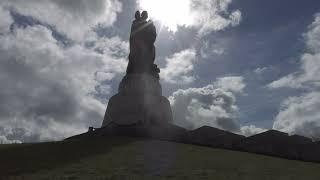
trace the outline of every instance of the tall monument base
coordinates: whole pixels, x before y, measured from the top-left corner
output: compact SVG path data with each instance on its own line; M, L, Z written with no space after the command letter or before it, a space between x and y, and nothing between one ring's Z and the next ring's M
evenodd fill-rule
M168 123L172 121L172 114L170 104L166 97L162 96L161 91L161 86L158 78L153 76L149 74L134 74L130 75L126 75L123 79L119 86L119 93L113 96L109 101L102 126L104 127L111 123L120 126L143 125L159 125Z

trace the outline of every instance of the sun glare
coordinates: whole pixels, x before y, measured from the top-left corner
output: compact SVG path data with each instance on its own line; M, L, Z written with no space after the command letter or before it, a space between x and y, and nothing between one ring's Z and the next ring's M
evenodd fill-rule
M190 25L192 22L192 17L190 11L190 1L186 0L140 0L139 3L139 7L143 10L147 10L151 19L159 21L164 26L168 27L171 31L175 32L177 29L178 25Z

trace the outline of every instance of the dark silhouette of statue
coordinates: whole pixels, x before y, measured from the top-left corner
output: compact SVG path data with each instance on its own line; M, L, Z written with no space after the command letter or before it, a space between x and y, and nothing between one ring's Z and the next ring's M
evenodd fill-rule
M172 121L172 114L170 104L166 97L162 97L162 89L158 79L160 79L159 75L160 71L156 64L154 64L155 60L155 48L154 44L156 40L157 33L156 32L156 28L151 20L148 20L148 14L146 10L141 13L138 10L135 14L135 18L132 23L130 35L130 50L129 59L126 74L119 85L118 94L114 95L109 101L102 126L104 127L110 124L114 124L118 126L136 125L138 124L142 125L155 124L165 124Z
M159 78L158 74L160 71L154 63L155 59L155 48L154 44L157 36L156 29L152 21L148 20L148 15L147 11L143 11L141 14L138 10L135 14L135 18L132 24L130 38L130 50L129 61L127 69L127 74L148 73L153 75Z

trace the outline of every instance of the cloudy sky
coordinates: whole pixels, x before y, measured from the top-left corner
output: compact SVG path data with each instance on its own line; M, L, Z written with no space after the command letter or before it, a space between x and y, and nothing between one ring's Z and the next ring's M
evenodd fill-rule
M164 95L169 98L174 114L174 123L185 128L192 129L207 125L249 136L271 128L293 134L297 134L320 139L320 0L276 0L270 1L248 0L244 1L228 0L52 0L1 0L0 7L0 143L27 142L57 140L86 131L89 126L99 127L102 122L105 109L109 98L117 92L117 87L126 70L127 63L129 31L135 10L148 10L151 18L156 23L158 36L156 43L156 62L161 69L161 82Z

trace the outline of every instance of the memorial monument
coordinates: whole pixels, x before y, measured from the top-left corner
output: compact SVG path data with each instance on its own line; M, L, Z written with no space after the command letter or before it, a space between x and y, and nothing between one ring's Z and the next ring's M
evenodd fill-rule
M138 10L135 14L135 18L132 24L130 38L130 49L129 60L126 72L126 74L120 83L118 90L118 94L114 95L109 101L105 114L102 127L106 127L110 124L118 126L137 126L160 125L167 124L172 121L172 114L170 104L166 97L162 96L162 89L159 81L160 77L159 76L160 70L155 63L155 56L156 52L154 44L157 36L156 29L152 21L148 19L148 14L146 10L141 13Z

